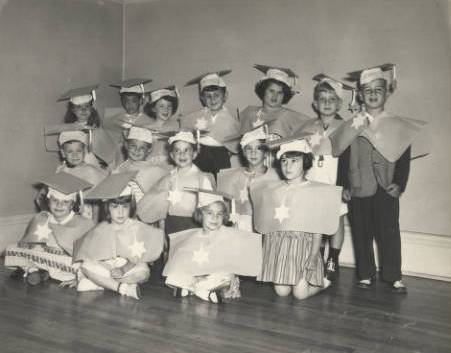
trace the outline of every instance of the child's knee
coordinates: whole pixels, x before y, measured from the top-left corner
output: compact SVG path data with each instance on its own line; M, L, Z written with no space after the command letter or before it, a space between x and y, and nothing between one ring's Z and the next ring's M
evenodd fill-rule
M147 264L145 263L142 263L138 264L127 272L126 272L122 278L117 281L130 284L138 284L146 282L150 277L150 270Z
M274 288L277 295L280 296L284 297L290 295L290 294L292 290L291 286L287 285L274 285Z
M90 274L95 274L104 277L109 277L110 275L110 271L104 266L100 263L96 261L89 260L85 260L81 266L80 269L85 276L89 278Z

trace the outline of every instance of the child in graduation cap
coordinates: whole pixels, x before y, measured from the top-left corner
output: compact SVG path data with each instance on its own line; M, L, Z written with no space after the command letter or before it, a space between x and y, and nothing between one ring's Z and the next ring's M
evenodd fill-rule
M144 103L145 88L144 85L150 83L152 79L137 78L135 79L128 79L116 84L111 84L110 86L119 89L120 100L124 111L110 117L105 117L104 126L117 146L115 153L115 160L116 166L125 159L123 148L124 138L124 133L133 126L144 126L151 123L151 119L141 111Z
M139 201L143 194L150 190L160 179L169 173L168 169L162 166L154 164L153 160L148 160L148 156L150 155L153 148L153 136L151 131L147 128L133 127L128 130L125 144L127 159L116 168L112 173L117 173L133 171L137 171L137 175L135 177L136 184L132 184L139 187L134 191L136 200Z
M190 192L183 191L185 187L212 189L216 186L212 175L201 171L193 162L197 155L197 142L192 132L186 131L180 131L170 137L168 141L170 148L170 156L176 167L142 198L138 205L138 215L140 219L147 223L153 223L160 220L165 220L164 225L166 235L183 230L197 227L197 224L193 221L192 216L197 204L197 195Z
M406 188L410 167L410 145L425 123L421 121L402 117L389 113L385 109L386 102L395 89L396 83L395 67L392 63L350 73L347 79L351 81L357 81L358 97L363 106L361 111L330 135L334 155L348 154L349 162L347 194L350 199L350 217L359 282L358 287L365 289L371 288L375 280L376 270L373 247L373 238L377 241L381 262L380 264L382 279L387 282L394 293L406 293L407 289L402 281L401 266L401 244L399 224L399 198Z
M249 188L252 183L262 182L263 183L280 179L279 175L275 169L267 167L264 162L267 154L267 148L265 144L268 138L267 127L268 126L264 125L245 133L242 137L240 142L241 150L246 165L242 167L221 170L218 175L218 191L224 192L233 196L236 201L237 223L238 228L249 231L254 231L253 220L253 207L249 195Z
M144 110L153 120L147 125L145 127L157 133L154 137L153 147L150 156L147 158L154 163L162 165L170 169L171 165L169 154L169 147L167 139L159 137L158 133L162 132L174 131L180 128L180 123L178 117L175 115L177 111L179 103L179 93L176 86L169 86L169 87L158 89L150 92L147 104L145 105Z
M220 303L223 297L235 298L240 296L238 287L239 283L235 275L256 276L261 270L261 236L258 234L223 226L229 219L229 210L222 195L211 190L198 190L198 205L193 216L203 227L170 234L170 240L171 246L168 260L163 271L163 276L166 276L166 284L176 289L175 296L186 296L192 293L203 300L215 303Z
M186 86L197 84L199 88L199 97L203 108L185 116L181 120L181 124L182 128L186 128L200 130L205 130L209 133L199 139L201 147L196 159L195 163L202 171L212 173L215 177L220 169L230 168L230 153L238 153L238 145L236 141L232 140L226 141L226 137L239 133L239 122L224 105L227 99L228 93L226 84L222 76L232 72L229 70L205 74L188 82Z
M81 262L77 290L81 292L85 291L109 289L125 296L140 299L140 291L139 284L146 282L150 276L148 263L152 262L160 256L163 245L163 231L147 225L135 219L136 204L131 189L128 184L136 173L111 174L100 184L86 195L87 198L103 200L105 209L106 221L100 223L82 238L76 242L74 250L74 262Z
M273 282L276 293L280 296L286 296L292 293L296 299L305 299L328 287L331 283L324 275L323 261L320 252L322 234L334 234L339 224L342 191L341 187L306 180L305 173L311 168L313 156L310 146L305 139L287 139L270 145L270 147L281 144L276 156L280 163L280 169L284 180L268 183L251 185L250 191L254 209L254 223L256 231L264 235L263 242L263 262L262 271L257 279L264 282Z
M52 134L64 131L77 130L81 130L86 131L89 135L90 145L90 149L85 156L85 161L91 165L106 167L112 164L114 160L114 142L101 126L101 119L95 106L97 85L80 88L71 89L60 97L57 101L68 101L66 113L64 117L64 123L68 125L64 126L59 125L46 127L46 134Z
M342 186L347 185L346 181L348 164L348 159L343 157L339 158L332 156L332 150L329 137L344 121L339 114L343 102L344 90L352 91L352 98L354 98L354 89L351 87L324 74L318 74L312 78L318 82L314 88L313 99L313 107L318 115L318 119L313 119L305 124L300 131L313 134L307 138L311 146L314 156L312 166L306 173L306 179L329 184ZM329 243L328 257L326 263L326 276L329 280L333 281L339 273L339 256L342 246L344 238L344 216L347 212L347 205L343 202L339 227L334 235L324 235L320 253L324 256L325 242Z
M93 221L85 218L76 213L82 200L77 197L84 190L93 185L68 173L52 174L39 182L45 185L46 197L49 211L40 212L32 218L26 230L23 238L16 244L9 245L6 249L5 256L5 266L18 268L12 275L17 278L25 276L27 283L35 286L49 277L67 284L73 284L76 278L77 268L72 265L72 259L74 242L95 226Z
M58 140L60 151L63 161L61 165L56 168L56 173L64 172L75 176L90 183L94 186L101 182L107 175L108 172L85 162L85 154L87 153L88 139L88 135L81 131L65 131L60 133ZM83 215L96 221L98 217L98 209L97 205L86 203L85 204L82 211Z
M297 75L290 69L256 64L254 67L266 75L255 84L255 93L261 101L261 106L249 106L243 110L240 114L241 131L243 133L264 124L268 124L271 139L290 136L295 132L299 130L304 123L311 119L305 115L285 107L284 105L287 104L296 93L296 83Z

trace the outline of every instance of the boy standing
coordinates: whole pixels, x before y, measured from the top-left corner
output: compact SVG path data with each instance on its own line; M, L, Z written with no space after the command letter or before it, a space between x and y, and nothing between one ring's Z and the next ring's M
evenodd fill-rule
M226 141L228 136L233 136L239 134L239 122L229 111L224 105L227 99L228 94L226 84L222 77L232 71L230 70L216 72L205 74L188 82L186 86L197 84L199 85L199 98L204 108L187 115L181 119L181 127L196 130L207 130L208 134L200 138L201 147L195 163L202 171L212 173L215 177L219 170L231 167L230 158L230 153L238 153L238 141Z
M377 241L381 261L380 266L382 278L389 283L392 290L397 293L407 293L407 289L401 279L401 244L399 222L399 197L406 188L410 167L410 145L425 122L397 116L384 111L386 102L396 86L395 67L392 63L350 73L347 79L351 81L357 81L358 96L364 108L359 114L345 123L330 136L334 155L339 155L344 151L349 154L349 167L347 195L350 199L350 218L352 229L358 276L359 278L358 287L368 289L374 284L376 272L373 247L373 237Z

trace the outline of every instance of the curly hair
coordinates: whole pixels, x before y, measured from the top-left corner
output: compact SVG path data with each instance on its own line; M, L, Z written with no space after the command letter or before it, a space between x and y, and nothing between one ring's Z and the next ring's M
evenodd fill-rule
M294 95L294 94L288 85L280 81L273 79L268 79L257 82L255 85L254 91L261 101L263 101L266 89L267 89L270 84L275 84L281 87L282 87L283 93L284 98L283 96L282 104L287 104L291 99Z
M163 99L172 103L172 115L176 113L178 108L179 101L176 97L170 96L165 96L152 103L146 103L143 109L145 114L155 119L156 119L156 115L153 109L158 101L162 100Z

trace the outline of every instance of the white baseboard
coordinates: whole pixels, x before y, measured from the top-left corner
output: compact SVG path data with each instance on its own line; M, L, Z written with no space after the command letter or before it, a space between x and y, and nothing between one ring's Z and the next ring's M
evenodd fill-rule
M401 232L402 256L402 274L447 281L451 281L451 236L411 232ZM345 238L342 250L340 256L340 264L346 267L355 267L355 262L350 227L346 225L345 232ZM377 261L377 247L375 246L376 263Z
M447 281L451 281L451 236L409 232L401 232L402 246L402 265L403 274L427 278ZM23 235L28 223L33 215L31 214L4 217L0 217L0 254L3 252L7 245L18 241ZM350 228L346 225L345 232L345 238L340 257L340 264L346 267L355 267L354 256ZM375 248L376 253L377 255L377 248Z

